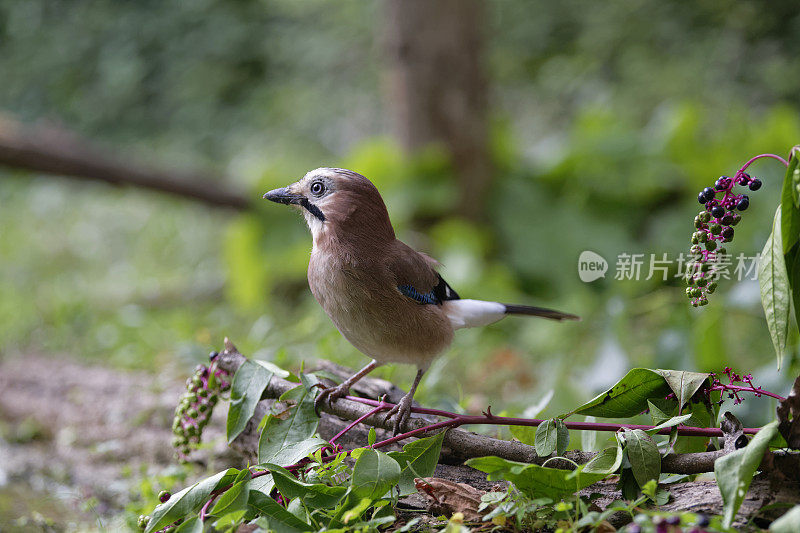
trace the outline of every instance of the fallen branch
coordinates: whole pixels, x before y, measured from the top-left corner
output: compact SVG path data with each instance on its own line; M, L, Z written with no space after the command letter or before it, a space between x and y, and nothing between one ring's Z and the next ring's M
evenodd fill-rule
M106 155L103 150L67 131L50 126L26 126L7 116L0 115L0 165L30 171L82 179L100 181L119 186L134 186L201 201L211 206L247 210L252 207L252 200L244 195L201 173L158 169L136 162Z
M444 436L444 444L453 460L460 461L475 457L496 456L509 460L537 464L543 464L549 457L538 457L534 447L518 442L497 439L451 427ZM680 454L671 454L662 458L662 473L693 474L713 471L715 460L729 451L718 451ZM377 402L360 398L347 397L323 406L323 413L351 421L356 420L370 413ZM219 367L233 374L246 359L227 338L224 351L216 358ZM417 418L410 418L407 430L413 436L419 436L433 430L458 425L452 419L432 424L428 421ZM240 442L248 442L248 446L237 448L247 454L253 455L257 447L258 436L255 432L260 419L258 411L240 437ZM580 451L567 451L564 456L568 461L552 459L547 464L555 468L572 468L570 461L579 464L584 464L596 454ZM274 376L262 395L262 401L276 398L298 385ZM392 427L381 413L364 418L363 424L389 431ZM485 416L461 417L469 423L498 423L507 423L501 417ZM391 437L375 444L384 446L396 442L397 438ZM437 410L415 409L424 413L439 414ZM266 407L260 407L261 417L266 411ZM328 417L323 416L323 425Z

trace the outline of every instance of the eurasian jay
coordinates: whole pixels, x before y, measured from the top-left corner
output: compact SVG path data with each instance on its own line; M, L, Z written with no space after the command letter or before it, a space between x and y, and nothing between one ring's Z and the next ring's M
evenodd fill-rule
M460 298L437 271L439 264L432 258L411 248L396 238L385 204L376 187L365 177L350 170L334 168L319 168L309 172L296 183L267 192L263 197L274 202L296 206L302 213L312 234L313 242L307 275L312 293L344 337L361 352L372 358L371 362L340 385L323 390L316 399L316 405L346 396L351 386L378 366L385 363L404 363L416 365L418 371L409 391L386 416L396 415L393 426L396 434L403 426L410 413L414 393L424 373L436 357L452 343L455 329L489 325L511 314L537 316L556 320L579 319L575 315L542 308Z

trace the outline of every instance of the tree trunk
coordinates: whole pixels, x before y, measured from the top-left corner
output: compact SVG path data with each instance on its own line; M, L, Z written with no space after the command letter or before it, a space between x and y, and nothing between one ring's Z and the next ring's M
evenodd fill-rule
M478 0L385 0L385 58L388 69L388 102L396 134L402 146L411 154L432 143L442 146L449 157L459 185L460 196L455 212L471 220L480 220L484 216L486 195L491 182L491 164L488 146L488 86L482 59L484 45L483 24L485 18L484 5Z

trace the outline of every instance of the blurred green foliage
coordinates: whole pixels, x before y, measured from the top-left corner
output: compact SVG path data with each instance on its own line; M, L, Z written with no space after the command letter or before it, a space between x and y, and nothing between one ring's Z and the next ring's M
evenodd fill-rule
M345 166L369 176L383 193L400 238L443 261L443 275L463 296L547 305L582 315L578 325L509 319L489 328L459 332L454 346L434 364L420 390L419 401L475 411L489 404L518 414L552 388L559 390L547 411L553 414L586 399L636 365L709 371L728 366L755 373L758 384L779 390L798 370L796 338L792 340L784 378L776 374L755 282L723 282L713 304L699 311L689 308L673 266L668 280L615 281L616 256L624 252L675 256L687 251L698 190L760 152L782 153L800 141L800 60L797 55L799 17L794 2L549 2L497 1L489 4L487 62L492 82L492 149L497 169L486 224L478 226L449 216L458 188L443 154L434 148L410 159L387 137L387 113L381 104L380 7L376 3L273 0L142 2L32 0L0 3L0 107L26 120L56 120L118 151L153 155L168 163L215 168L255 195L293 181L315 166ZM34 350L77 355L121 366L160 369L176 360L187 369L229 335L244 353L292 367L317 356L358 367L365 358L341 338L307 290L304 273L311 241L300 217L271 204L243 216L152 194L1 171L0 196L0 351L11 354ZM763 162L753 169L765 182L739 227L731 253L756 254L767 235L783 172L776 163ZM577 257L584 250L594 250L610 262L606 278L585 285L577 277ZM744 403L745 422L773 409L765 401ZM383 376L411 383L413 368L381 368Z

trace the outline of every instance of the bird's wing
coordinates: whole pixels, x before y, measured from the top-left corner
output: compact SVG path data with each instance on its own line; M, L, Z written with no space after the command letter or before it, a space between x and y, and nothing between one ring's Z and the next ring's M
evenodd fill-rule
M426 255L412 249L400 241L396 241L388 262L388 266L395 280L397 289L403 294L421 304L428 305L440 305L443 301L458 299L458 295L437 272L438 262Z

